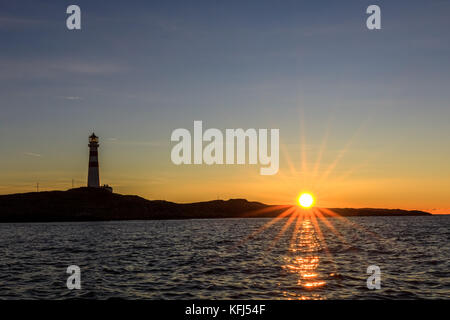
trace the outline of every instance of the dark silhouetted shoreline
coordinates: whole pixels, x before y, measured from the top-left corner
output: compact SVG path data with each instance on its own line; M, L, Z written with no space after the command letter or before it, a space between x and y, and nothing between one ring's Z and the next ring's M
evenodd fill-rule
M38 192L4 195L0 195L0 222L52 222L75 221L143 220L185 219L244 218L275 217L291 205L277 206L268 205L258 202L251 202L244 199L217 200L202 202L181 204L160 200L147 200L138 196L116 194L100 188L77 188L66 191L58 191ZM342 216L423 216L432 214L421 211L411 211L396 209L379 209L365 208L361 209L341 208L333 208L332 210Z

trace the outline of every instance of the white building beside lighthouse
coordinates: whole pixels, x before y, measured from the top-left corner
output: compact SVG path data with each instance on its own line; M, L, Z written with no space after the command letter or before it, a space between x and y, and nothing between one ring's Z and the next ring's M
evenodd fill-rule
M98 152L99 143L97 142L99 141L97 136L93 132L92 134L89 138L89 158L88 179L87 186L96 188L100 187L99 173Z

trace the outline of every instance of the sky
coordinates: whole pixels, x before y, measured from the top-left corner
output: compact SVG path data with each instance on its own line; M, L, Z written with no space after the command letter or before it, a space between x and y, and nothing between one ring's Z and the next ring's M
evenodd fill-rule
M313 192L320 207L371 207L427 210L434 213L450 213L450 61L449 20L450 2L443 1L141 1L0 1L0 194L35 191L37 181L41 191L83 186L87 181L88 137L93 130L100 138L100 182L110 184L115 192L180 202L241 198L273 204L290 204L304 190ZM259 165L174 165L170 159L172 131L178 128L193 130L193 120L202 120L205 128L278 128L280 132L280 171L274 176L260 176ZM66 7L72 4L80 5L82 30L69 31L66 27ZM381 7L381 30L368 30L366 8L373 3Z

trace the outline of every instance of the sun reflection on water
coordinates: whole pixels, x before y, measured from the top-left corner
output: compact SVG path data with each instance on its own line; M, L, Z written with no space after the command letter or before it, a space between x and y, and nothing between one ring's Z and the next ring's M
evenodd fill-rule
M251 217L273 211L279 213L273 219L258 228L249 235L237 243L233 248L237 247L256 237L278 223L283 224L267 249L271 251L293 225L293 232L291 236L288 252L284 257L282 268L295 277L294 281L289 281L294 284L289 291L283 291L283 296L288 299L324 299L323 287L327 285L327 281L335 282L331 279L339 279L339 274L331 252L328 247L324 232L320 230L325 226L334 240L339 241L345 246L351 248L352 246L339 230L329 218L335 218L352 228L362 231L375 239L380 237L366 228L330 209L313 207L307 208L296 206L273 206L252 212ZM321 258L326 260L321 261L328 269L333 268L333 272L329 274L319 267Z
M309 291L322 287L327 283L323 280L321 280L317 271L320 261L319 253L322 248L321 244L317 236L313 223L309 217L305 217L302 222L300 227L294 232L288 254L286 258L286 264L282 267L287 271L298 275L297 285ZM289 298L302 299L321 299L320 294L309 292L311 295L305 295L285 292L285 296Z

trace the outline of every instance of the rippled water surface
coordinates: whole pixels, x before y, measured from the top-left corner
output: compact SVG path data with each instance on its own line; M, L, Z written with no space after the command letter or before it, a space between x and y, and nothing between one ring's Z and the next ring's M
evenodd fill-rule
M268 219L240 219L58 223L0 224L0 299L63 299L77 297L100 299L115 298L138 299L383 299L450 298L450 250L448 244L450 237L450 216L420 217L358 217L345 219L329 218L330 224L310 219L291 221L283 218L251 239L247 237L272 220ZM67 290L66 285L66 267L77 264L81 269L81 290ZM381 290L369 290L366 285L368 265L378 265L381 270Z

